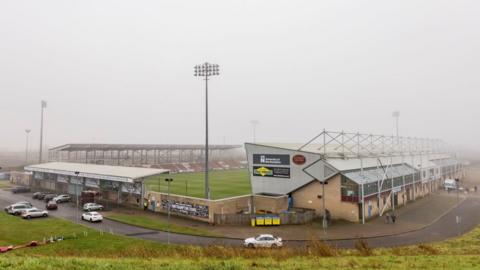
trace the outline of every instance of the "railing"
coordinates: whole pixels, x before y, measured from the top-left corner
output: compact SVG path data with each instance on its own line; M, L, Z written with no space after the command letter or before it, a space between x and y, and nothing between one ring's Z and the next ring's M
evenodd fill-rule
M326 157L368 157L391 156L416 155L421 154L448 153L452 152L449 146L439 139L434 139L407 137L403 137L380 135L369 134L328 131L324 130L318 135L302 146L298 150L302 150L308 147L312 147L315 142L316 151L320 152Z

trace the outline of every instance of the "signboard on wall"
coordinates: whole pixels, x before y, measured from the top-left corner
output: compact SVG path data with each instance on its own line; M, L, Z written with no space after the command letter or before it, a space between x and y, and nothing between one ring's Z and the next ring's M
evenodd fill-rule
M85 185L86 186L98 188L99 186L99 181L98 179L86 178Z
M290 168L277 167L265 166L254 166L253 169L253 176L266 177L286 178L290 178Z
M57 177L57 181L63 183L68 183L68 176L62 175L58 175Z
M253 164L270 165L290 165L290 155L280 154L253 154Z
M209 207L205 205L194 204L190 203L179 202L171 200L170 201L170 211L173 212L185 215L198 217L205 218L209 218ZM163 200L162 201L162 208L166 210L168 210L169 201L165 199Z
M137 194L141 194L141 183L136 183L132 184L128 183L124 183L121 188L122 192L126 193Z

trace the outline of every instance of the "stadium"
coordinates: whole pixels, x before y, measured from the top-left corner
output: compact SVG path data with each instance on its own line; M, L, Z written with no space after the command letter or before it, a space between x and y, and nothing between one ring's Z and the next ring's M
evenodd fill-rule
M147 206L150 211L165 213L170 206L173 214L213 224L229 224L234 225L249 224L251 218L261 215L279 215L282 219L282 224L306 224L328 212L332 219L364 223L370 219L419 199L441 188L445 179L461 179L463 175L463 165L454 152L439 140L352 133L324 131L306 144L286 143L245 143L246 157L239 152L240 147L234 145L214 146L210 149L213 159L210 163L212 199L203 198L204 191L202 158L203 150L200 145L119 145L97 144L69 144L49 149L49 163L26 166L27 174L12 173L12 181L27 183L35 190L50 190L77 195L86 190L93 190L99 193L99 200L106 200L121 205ZM170 174L174 180L170 189L165 182L166 174Z
M306 144L246 144L247 156L251 175L252 193L257 194L287 195L289 199L289 207L313 209L317 215L322 215L327 209L332 218L363 223L367 220L427 195L441 188L445 179L460 179L463 175L463 166L454 153L445 144L438 140L339 132L324 131Z

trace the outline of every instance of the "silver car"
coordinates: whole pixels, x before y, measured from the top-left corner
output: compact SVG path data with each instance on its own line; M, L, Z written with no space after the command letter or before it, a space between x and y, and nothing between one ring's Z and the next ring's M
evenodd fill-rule
M16 203L18 204L14 204L7 207L5 209L6 212L13 215L20 215L22 211L28 209L32 208L32 205L30 204Z
M29 219L39 217L47 217L48 215L48 211L44 210L40 210L36 208L29 208L31 209L27 209L23 210L21 214L22 218L27 219Z
M86 203L85 205L84 203L83 210L85 211L89 211L87 212L94 211L102 211L104 209L103 205L102 205L95 203Z

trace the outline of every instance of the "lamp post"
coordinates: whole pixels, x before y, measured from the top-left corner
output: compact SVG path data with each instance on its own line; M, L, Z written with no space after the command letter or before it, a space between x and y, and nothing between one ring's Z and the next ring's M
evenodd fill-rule
M75 218L78 223L78 215L79 201L77 189L77 181L75 181L75 192L76 200L75 217ZM79 171L75 171L74 173L78 179L80 173ZM78 180L77 178L76 180Z
M28 154L29 138L29 133L32 131L29 129L25 129L26 135L26 141L25 156L25 164L28 164Z
M250 123L252 124L253 130L253 143L256 143L256 128L259 123L259 121L255 120L251 120Z
M166 178L165 180L167 183L167 210L167 243L170 244L170 212L171 208L170 193L170 183L174 180L171 178Z
M44 110L47 106L47 102L43 100L41 102L41 119L40 136L40 140L39 157L39 163L42 163L43 147L43 134L44 116Z
M208 104L208 81L210 76L219 75L219 65L206 62L202 64L194 66L194 76L204 77L205 83L205 102L206 108L205 113L206 119L205 124L205 130L206 134L205 139L205 198L210 199L209 173L209 137Z
M393 116L396 120L395 124L396 128L396 130L397 144L399 141L399 123L400 111L397 110L392 113L392 118Z

